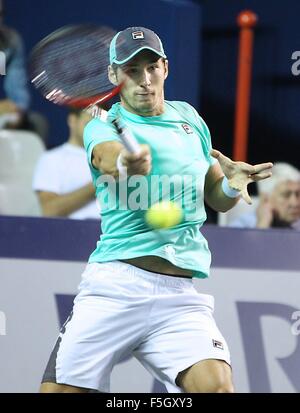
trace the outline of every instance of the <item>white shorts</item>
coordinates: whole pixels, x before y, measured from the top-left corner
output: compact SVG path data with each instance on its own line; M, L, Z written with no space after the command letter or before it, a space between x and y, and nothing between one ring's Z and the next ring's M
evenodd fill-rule
M73 312L63 327L50 359L43 378L43 382L55 382L106 392L110 392L110 374L115 364L128 355L134 355L152 375L166 386L168 392L177 393L183 392L176 384L177 374L203 359L220 359L230 364L230 357L227 345L213 318L214 298L209 295L199 294L194 287L192 279L183 277L177 277L149 272L119 261L88 264L82 276L82 280L79 286L79 292L74 301Z

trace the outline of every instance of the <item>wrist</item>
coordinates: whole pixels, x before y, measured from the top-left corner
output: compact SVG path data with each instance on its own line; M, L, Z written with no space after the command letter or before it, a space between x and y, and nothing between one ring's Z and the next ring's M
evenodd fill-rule
M229 184L228 180L226 176L224 176L222 180L222 185L221 183L222 190L225 195L230 198L235 198L239 197L241 192L237 190L230 187Z

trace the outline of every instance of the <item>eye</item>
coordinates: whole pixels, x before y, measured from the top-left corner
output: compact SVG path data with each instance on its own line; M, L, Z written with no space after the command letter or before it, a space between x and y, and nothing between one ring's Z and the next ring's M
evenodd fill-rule
M132 75L136 74L138 70L136 69L138 68L130 67L132 68L127 68L125 72L127 73L125 74Z

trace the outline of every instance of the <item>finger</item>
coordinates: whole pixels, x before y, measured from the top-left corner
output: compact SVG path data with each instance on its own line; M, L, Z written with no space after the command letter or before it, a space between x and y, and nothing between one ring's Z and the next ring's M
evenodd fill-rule
M270 163L267 163L257 164L253 166L254 170L255 175L256 174L272 168L273 166L273 164L269 162Z
M129 175L147 175L151 170L151 164L147 163L147 164L145 163L138 166L133 166L131 165L129 169Z
M151 156L147 155L145 155L145 156L139 159L134 160L130 160L126 162L128 163L134 167L141 165L145 163L151 163Z
M217 159L221 159L219 158L223 159L227 157L224 155L219 151L215 149L211 149L210 153L211 155L212 156ZM229 159L228 157L227 159Z
M212 156L217 159L220 158L225 158L225 155L224 155L219 151L215 149L211 149L210 153L211 155Z
M213 149L210 151L210 155L217 159L220 155L221 153L220 151Z
M243 199L244 199L247 204L251 205L252 203L251 197L250 197L248 192L247 187L241 191L241 195Z
M219 151L214 149L213 148L210 152L211 156L215 158L216 160L217 158L219 162L228 162L232 163L233 161L229 158L224 155Z
M255 182L261 180L266 179L272 176L272 172L264 172L257 174L253 174L250 176L251 180Z
M131 162L140 161L144 158L151 155L149 155L149 150L145 148L144 148L137 154L131 153L127 151L125 152L124 150L124 154L123 156L126 161Z
M239 166L243 172L247 173L248 175L252 177L252 175L257 174L266 170L270 170L273 166L273 164L271 163L267 163L252 165L249 164L244 162L237 162L235 163L240 165Z

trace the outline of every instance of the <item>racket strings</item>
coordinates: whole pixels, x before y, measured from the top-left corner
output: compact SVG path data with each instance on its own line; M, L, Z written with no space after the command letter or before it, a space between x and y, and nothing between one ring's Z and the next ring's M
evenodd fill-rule
M58 103L70 98L74 99L88 97L98 95L110 90L112 86L108 79L107 72L107 67L109 63L108 51L110 42L115 32L111 29L106 27L96 28L88 26L78 25L55 32L53 36L49 36L38 44L33 51L31 57L31 74L32 82L37 89L48 99Z

